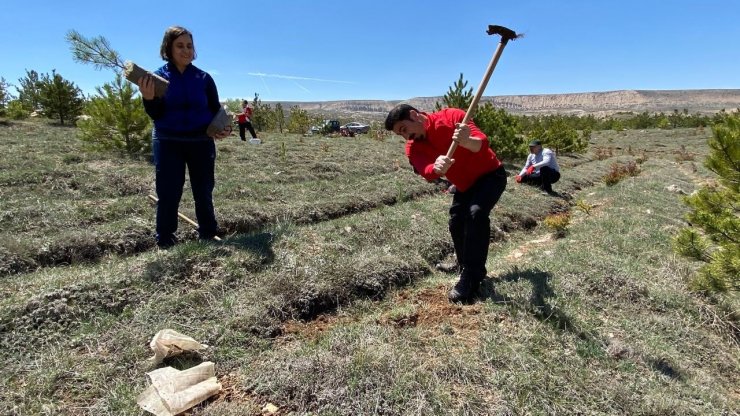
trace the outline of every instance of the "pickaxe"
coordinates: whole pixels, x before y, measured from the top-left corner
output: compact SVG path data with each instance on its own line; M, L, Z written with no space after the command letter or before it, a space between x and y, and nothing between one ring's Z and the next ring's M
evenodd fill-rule
M487 31L487 35L500 35L501 39L483 78L461 124L466 124L471 119L477 105L481 98L489 80L508 41L522 37L522 34L518 34L512 30L502 26L489 25ZM454 141L451 144L446 156L451 159L457 147L458 143Z
M178 211L178 217L179 217L184 220L197 229L199 227L198 223L194 221L188 217ZM150 199L156 203L160 202L159 201L157 197L149 193L148 198ZM212 238L217 241L221 241L221 237L215 236Z

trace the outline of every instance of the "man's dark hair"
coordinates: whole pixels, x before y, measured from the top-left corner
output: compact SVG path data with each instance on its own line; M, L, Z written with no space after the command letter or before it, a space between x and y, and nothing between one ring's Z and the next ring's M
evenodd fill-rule
M391 131L392 131L395 124L397 122L405 120L410 120L410 111L414 111L418 112L417 109L407 104L399 104L390 111L385 121L385 129Z

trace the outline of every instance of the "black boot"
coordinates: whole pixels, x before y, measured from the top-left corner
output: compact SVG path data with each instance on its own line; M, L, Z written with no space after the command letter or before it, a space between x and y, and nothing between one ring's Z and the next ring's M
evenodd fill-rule
M458 281L448 293L448 297L449 301L454 303L459 302L468 303L474 298L478 291L481 280L473 278L469 276L462 275Z

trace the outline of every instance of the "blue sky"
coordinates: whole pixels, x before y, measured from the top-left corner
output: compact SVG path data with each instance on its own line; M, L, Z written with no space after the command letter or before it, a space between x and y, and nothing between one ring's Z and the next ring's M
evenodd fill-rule
M536 94L605 91L627 89L669 89L740 88L740 0L611 0L517 0L423 1L409 0L337 1L333 0L177 1L34 1L4 0L0 17L0 76L15 86L28 68L43 73L57 72L89 94L114 77L113 72L74 62L64 35L72 28L87 37L104 36L122 56L152 70L162 65L158 52L164 30L171 25L183 25L193 32L198 57L194 64L211 73L216 81L221 98L252 98L257 92L264 101L314 101L356 99L402 100L417 97L443 95L460 74L476 89L497 45L499 37L485 35L488 24L504 25L526 36L508 44L484 95Z

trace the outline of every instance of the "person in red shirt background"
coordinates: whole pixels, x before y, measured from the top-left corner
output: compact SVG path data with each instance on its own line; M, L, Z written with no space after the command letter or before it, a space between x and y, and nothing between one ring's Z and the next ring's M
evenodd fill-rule
M240 137L242 141L246 141L245 129L249 130L252 137L256 139L257 137L256 133L251 123L251 119L253 111L247 100L242 100L242 112L237 114L237 119L239 127Z
M430 182L445 176L456 188L450 208L449 230L452 238L460 274L459 279L447 296L451 302L466 302L472 300L486 274L486 263L490 238L490 212L505 190L507 180L505 169L490 146L486 135L470 120L467 125L461 124L466 112L455 108L449 108L433 113L421 112L407 104L399 104L390 111L385 121L385 128L406 139L405 152L415 171ZM453 140L459 145L450 159L446 155Z

